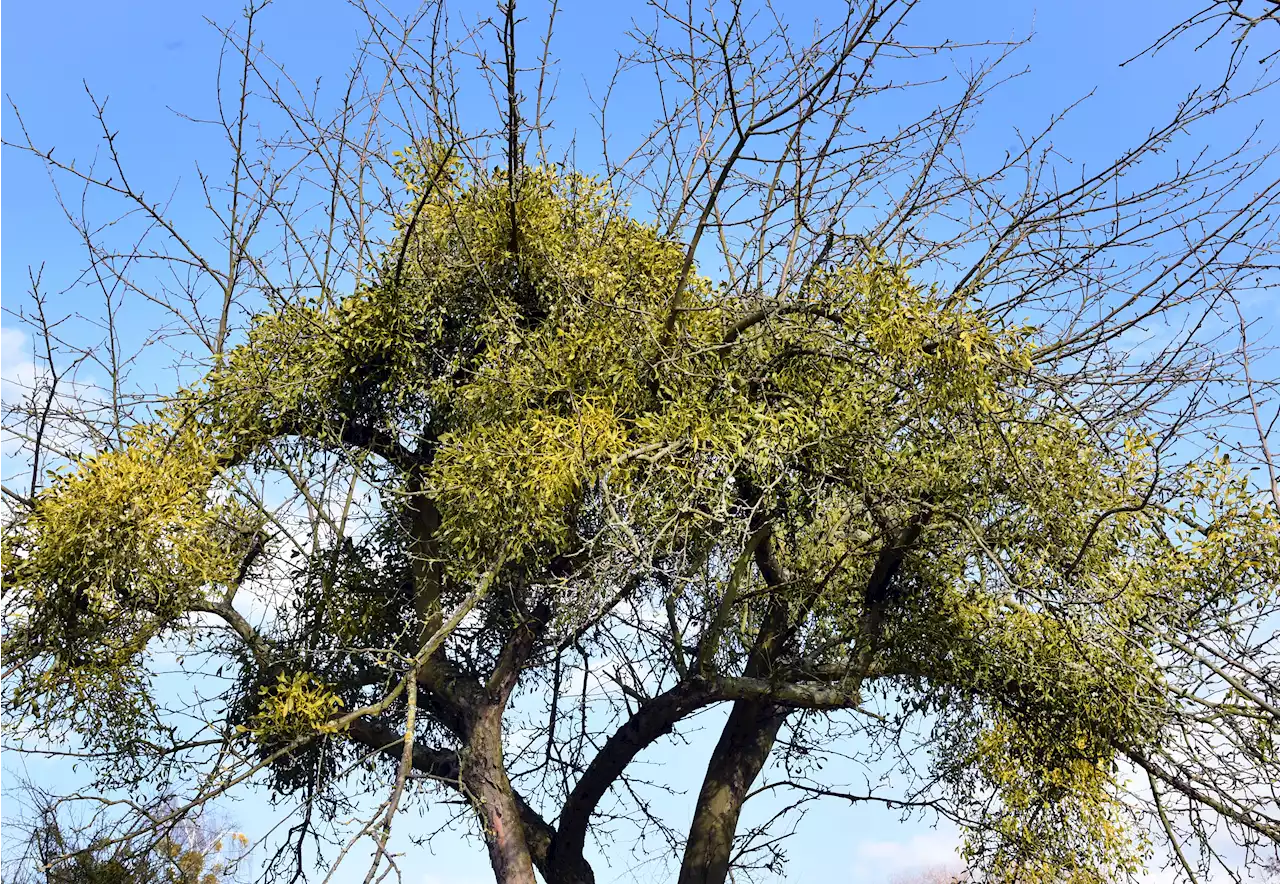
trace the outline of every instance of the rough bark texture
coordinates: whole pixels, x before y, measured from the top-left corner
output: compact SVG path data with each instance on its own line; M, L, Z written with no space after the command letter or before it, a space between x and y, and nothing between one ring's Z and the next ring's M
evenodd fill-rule
M591 815L600 801L639 752L673 729L677 722L692 711L706 704L705 693L698 684L685 681L647 702L610 738L592 761L566 801L560 817L558 833L553 845L551 864L558 874L557 880L569 884L592 880L589 869L582 860Z
M709 763L689 831L678 884L722 884L728 875L735 833L743 803L750 788L768 759L777 735L789 712L784 706L757 700L741 699L736 701ZM768 677L783 658L794 632L814 601L814 587L808 587L797 600L797 609L792 610L784 594L775 593L747 660L743 675L753 679ZM789 579L777 557L770 536L754 549L754 559L760 576L774 591L787 584Z
M678 884L723 884L728 873L734 838L741 809L748 791L763 767L789 710L774 705L751 701L737 701L710 760L689 833Z
M497 884L537 884L531 856L522 821L520 803L513 791L503 763L502 746L501 705L494 705L477 714L471 729L467 747L460 757L460 780L481 822L491 864Z

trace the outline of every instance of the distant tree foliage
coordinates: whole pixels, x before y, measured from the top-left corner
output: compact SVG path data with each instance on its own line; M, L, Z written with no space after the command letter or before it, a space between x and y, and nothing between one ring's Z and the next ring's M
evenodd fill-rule
M183 820L168 826L164 834L129 842L116 839L111 831L103 829L87 832L60 819L57 804L38 791L26 790L38 798L37 812L26 844L12 846L21 850L22 858L15 863L12 856L6 858L6 874L16 884L231 884L242 879L235 874L235 856L249 843L245 835L233 832L222 835L210 831L197 820Z

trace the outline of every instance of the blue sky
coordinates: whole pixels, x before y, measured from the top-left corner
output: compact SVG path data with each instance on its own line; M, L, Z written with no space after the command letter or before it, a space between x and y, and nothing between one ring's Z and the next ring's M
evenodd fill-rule
M220 36L204 18L231 25L240 9L237 2L10 2L4 6L0 80L38 142L86 162L101 145L84 86L108 101L109 115L136 184L154 196L174 190L174 212L200 226L196 165L220 176L222 152L209 127L191 121L212 115ZM1076 0L943 1L925 5L916 18L920 42L944 35L958 39L1035 37L1013 64L1029 72L1001 89L984 110L970 149L994 154L1012 142L1015 129L1038 129L1056 111L1098 89L1061 130L1057 143L1073 163L1100 162L1159 122L1197 80L1217 72L1215 54L1175 51L1122 68L1118 64L1151 41L1189 3ZM788 879L881 883L900 870L945 861L955 842L954 833L927 820L899 821L894 813L827 803L812 812L791 843ZM3 236L0 246L0 296L8 312L24 304L29 266L43 264L53 291L69 284L82 262L76 241L59 212L43 169L30 158L8 149L0 160L0 202ZM561 4L555 54L561 59L557 138L580 137L579 159L590 167L595 134L586 89L600 90L633 15L644 14L640 3L567 0ZM346 70L359 23L348 6L334 0L279 0L263 14L262 33L271 51L304 82L337 83ZM406 880L419 884L463 884L491 880L480 845L446 833L427 850L406 845ZM705 714L689 745L654 747L641 760L661 767L665 778L687 790L682 806L689 808L723 712ZM4 377L9 380L30 375L30 341L6 314L2 334ZM222 809L247 832L265 831L274 816L262 800L229 801ZM70 779L63 765L32 761L27 772L49 782ZM1225 118L1213 132L1224 141L1243 136L1245 120ZM631 880L622 845L610 865L618 881ZM623 111L614 119L622 134L648 122ZM13 112L6 106L2 120L5 140L20 137ZM788 3L788 15L804 17L820 3ZM540 21L543 4L528 3L527 13ZM61 298L70 309L79 293L74 289ZM3 767L11 774L18 761L6 754ZM615 880L597 863L598 881ZM346 881L364 876L354 863Z

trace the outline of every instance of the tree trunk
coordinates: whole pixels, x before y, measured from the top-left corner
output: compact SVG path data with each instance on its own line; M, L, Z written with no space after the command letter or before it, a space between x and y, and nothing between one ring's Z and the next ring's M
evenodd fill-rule
M735 704L710 760L689 832L678 884L723 884L727 877L739 815L748 791L766 762L781 726L790 710L754 701L739 701Z
M483 826L483 832L497 884L537 884L530 852L525 836L518 803L505 770L502 748L502 705L494 704L477 713L470 729L467 746L460 759L460 780Z

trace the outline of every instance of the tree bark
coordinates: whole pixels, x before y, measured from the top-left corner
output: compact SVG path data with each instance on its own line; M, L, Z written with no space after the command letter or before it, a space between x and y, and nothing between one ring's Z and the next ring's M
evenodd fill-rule
M679 877L679 884L723 884L727 877L739 815L748 791L766 762L789 709L756 701L737 701L732 711L710 760L689 832Z
M552 842L550 865L554 872L556 884L592 884L594 877L591 869L584 859L585 844L592 814L600 801L635 757L659 738L670 733L679 720L710 702L710 693L702 682L682 681L667 691L643 704L620 729L615 732L598 752L566 800L561 813L556 836Z
M678 884L722 884L727 878L737 824L748 791L763 767L789 710L784 706L759 700L741 699L736 701L708 767L689 833ZM856 696L871 666L882 637L884 616L892 598L893 579L908 551L918 538L929 515L927 509L910 520L879 555L868 583L860 642L859 667L852 696ZM811 592L799 603L798 612L789 612L785 598L776 595L747 661L744 674L752 679L768 676L782 660L800 622L815 598ZM776 590L787 582L780 564L774 556L772 545L766 542L756 549L756 561L763 579Z
M777 704L759 700L739 699L735 703L710 760L691 823L678 884L723 884L728 874L734 839L741 809L749 790L765 764L789 709ZM769 536L754 548L754 559L762 580L775 592L747 660L743 675L753 679L769 676L781 660L797 626L816 598L812 586L801 596L794 612L780 589L789 582Z
M502 705L495 704L479 712L472 723L466 748L460 755L460 781L481 822L491 864L497 884L537 884L531 854L526 840L519 801L515 795L505 769L502 747Z

